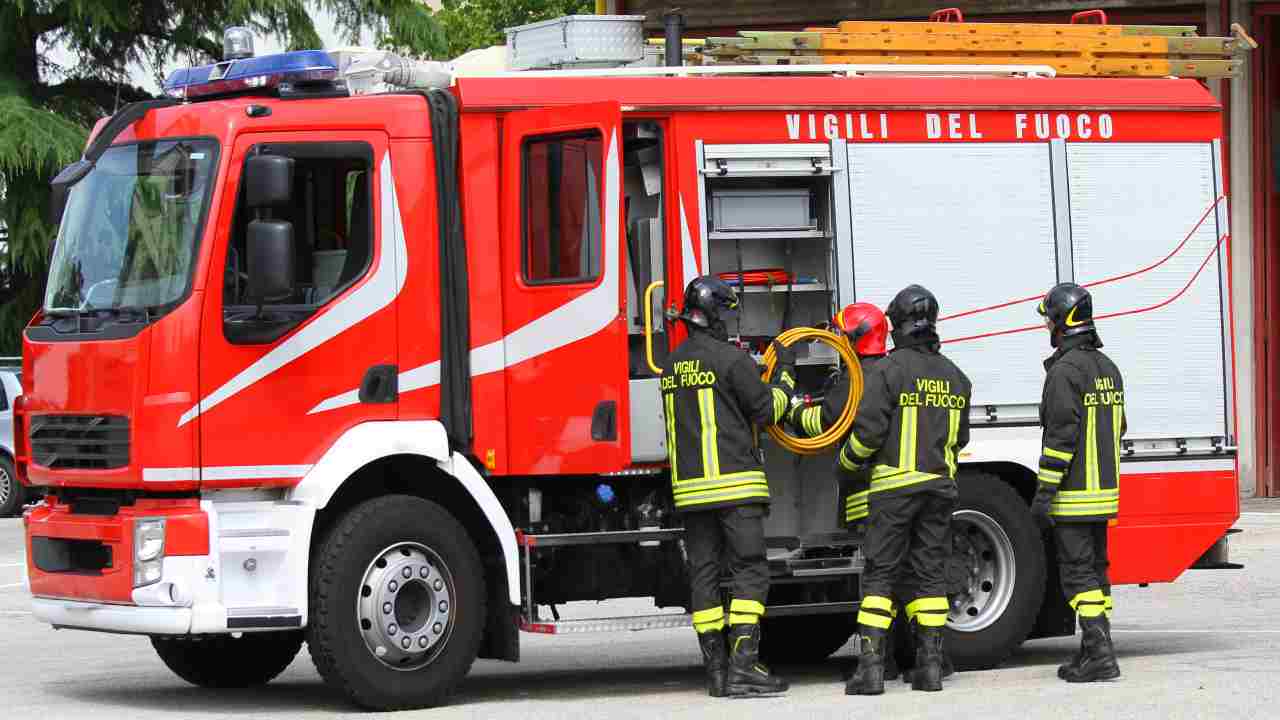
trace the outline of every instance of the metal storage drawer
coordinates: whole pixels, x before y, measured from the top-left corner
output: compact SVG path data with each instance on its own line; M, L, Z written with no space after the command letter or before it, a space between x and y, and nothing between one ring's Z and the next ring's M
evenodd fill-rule
M510 68L517 70L554 68L567 65L578 66L598 64L612 66L640 61L644 57L645 44L642 15L572 15L506 29Z
M771 189L767 190L718 190L712 192L712 232L725 232L800 230L812 230L817 228L816 218L812 216L812 194L806 189Z

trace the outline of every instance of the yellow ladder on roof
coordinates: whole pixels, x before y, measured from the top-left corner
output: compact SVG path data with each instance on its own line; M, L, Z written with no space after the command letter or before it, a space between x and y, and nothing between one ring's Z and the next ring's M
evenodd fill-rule
M934 18L957 20L949 22L871 21L843 21L834 28L811 28L798 32L743 31L734 37L708 38L695 58L704 64L882 64L1049 65L1061 76L1142 77L1175 76L1201 78L1231 77L1239 73L1242 53L1257 46L1238 25L1233 25L1234 37L1199 37L1191 26L1108 25L1103 11L1078 13L1071 24L963 22L958 9L936 12ZM1101 23L1073 22L1097 18Z

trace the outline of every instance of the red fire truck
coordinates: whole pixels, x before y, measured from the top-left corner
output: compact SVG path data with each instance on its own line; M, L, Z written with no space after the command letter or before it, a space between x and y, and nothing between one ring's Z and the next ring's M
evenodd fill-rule
M664 68L515 73L460 79L444 88L352 95L328 54L304 51L180 71L168 87L180 99L129 106L97 128L84 157L54 183L61 222L44 305L25 330L16 464L22 481L47 493L24 517L34 615L54 627L147 635L168 667L198 686L245 686L270 681L306 643L322 676L365 708L405 708L439 704L478 658L519 659L519 633L611 632L687 625L688 585L666 467L666 430L653 363L682 338L670 315L687 280L704 272L776 280L745 284L736 339L757 352L786 327L818 326L854 299L884 305L899 287L918 281L942 300L944 349L974 380L972 444L961 455L947 646L961 669L992 668L1027 638L1072 634L1075 622L1058 589L1053 549L1028 516L1039 449L1037 406L1048 344L1033 301L1058 280L1092 285L1103 339L1126 376L1130 431L1122 440L1124 503L1110 530L1116 584L1171 582L1190 567L1227 567L1225 537L1238 514L1230 289L1219 104L1193 79L1062 79L1041 68L878 67ZM762 436L772 496L767 655L776 660L818 660L837 650L855 630L861 538L840 528L830 454L801 458ZM571 601L653 597L654 614L601 620L559 616ZM837 359L826 344L800 346L801 383L817 392Z

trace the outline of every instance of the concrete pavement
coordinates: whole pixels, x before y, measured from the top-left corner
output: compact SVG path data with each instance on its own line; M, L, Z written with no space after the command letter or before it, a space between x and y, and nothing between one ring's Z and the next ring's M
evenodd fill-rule
M702 694L697 647L689 630L652 631L620 637L601 635L560 638L524 635L521 664L479 661L449 707L397 715L406 718L699 718L808 717L1019 718L1280 718L1280 711L1280 571L1280 503L1250 501L1238 525L1246 531L1232 539L1231 560L1247 565L1244 571L1189 571L1174 585L1117 588L1115 632L1124 677L1116 683L1071 687L1056 679L1055 668L1075 647L1076 639L1034 641L1021 648L1004 667L991 671L959 674L940 696L915 693L895 682L881 698L845 698L839 677L851 651L848 646L826 663L780 669L794 684L785 698L715 701ZM320 681L304 649L290 669L270 686L250 691L211 691L190 687L167 671L144 638L52 630L33 621L21 580L21 529L19 520L0 520L0 691L5 717L54 718L306 718L360 715ZM644 612L646 602L626 601L565 609L577 616Z

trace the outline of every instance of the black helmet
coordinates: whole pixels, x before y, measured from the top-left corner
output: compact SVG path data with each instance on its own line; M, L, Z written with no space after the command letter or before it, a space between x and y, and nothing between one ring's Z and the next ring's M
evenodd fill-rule
M914 336L923 333L934 333L939 311L939 304L935 296L928 289L913 283L900 291L893 299L886 309L885 313L892 323L895 335Z
M1056 285L1046 294L1038 308L1039 314L1047 319L1052 327L1052 345L1056 347L1060 338L1096 332L1093 317L1092 299L1088 290L1074 283L1069 282Z
M705 275L696 278L690 282L686 289L684 297L684 309L680 318L692 325L703 329L714 330L719 326L723 328L724 311L736 310L738 306L738 295L731 286L714 276Z

